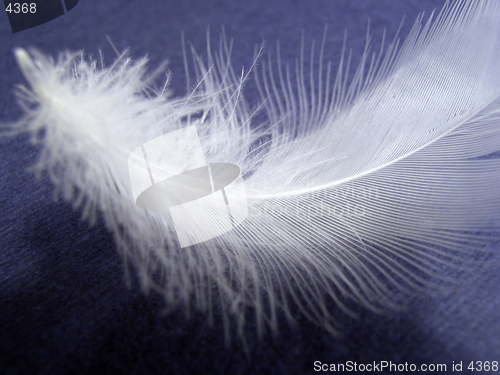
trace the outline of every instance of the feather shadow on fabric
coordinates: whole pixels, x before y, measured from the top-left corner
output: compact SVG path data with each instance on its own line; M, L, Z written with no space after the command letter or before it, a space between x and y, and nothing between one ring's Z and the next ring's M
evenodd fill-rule
M32 141L42 146L39 161L33 168L36 174L48 171L59 193L93 223L100 211L116 242L127 269L135 268L145 292L152 289L162 294L168 305L196 306L211 318L215 307L223 311L226 341L230 341L230 327L236 323L240 337L251 310L261 336L267 328L278 330L278 311L292 321L300 314L336 335L342 328L327 306L332 301L349 315L351 302L379 312L399 308L408 293L433 290L437 280L453 282L454 274L471 265L489 243L497 240L500 199L499 180L500 160L492 155L500 149L500 82L499 66L500 7L496 1L458 1L426 20L420 17L402 45L397 39L377 55L371 52L369 38L360 66L349 81L349 53L344 51L336 74L323 59L325 42L318 48L311 47L308 59L304 48L295 66L281 65L279 54L265 58L259 49L253 66L237 75L229 61L233 45L223 37L216 53L208 46L207 59L192 51L197 84L188 97L172 98L167 87L154 91L151 86L161 69L148 77L145 72L146 60L135 62L123 55L109 68L81 54L61 54L56 61L34 50L16 49L17 61L32 89L19 87L19 101L26 114L19 122L6 126L5 134L32 133ZM218 162L239 167L245 191L245 213L237 226L216 237L188 246L179 245L177 228L170 210L141 209L131 183L129 156L138 150L142 156L146 142L195 126L205 160L212 174ZM182 156L146 168L170 175L172 171L186 172L183 155L193 156L191 148L175 143L171 154ZM254 110L243 96L245 84L253 80L261 95L261 104ZM202 226L213 232L225 226L221 218L196 212Z

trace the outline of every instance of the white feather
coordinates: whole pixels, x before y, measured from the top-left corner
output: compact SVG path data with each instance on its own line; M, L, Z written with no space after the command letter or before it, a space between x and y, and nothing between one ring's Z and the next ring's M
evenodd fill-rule
M234 316L241 334L248 307L253 308L261 335L267 325L277 330L277 312L282 310L291 321L299 313L334 333L338 327L326 304L331 299L349 314L349 300L378 311L398 306L397 293L426 289L445 267L456 265L493 240L500 204L500 159L484 157L500 150L500 7L496 1L458 1L424 23L421 17L401 47L397 40L380 56L371 55L368 47L349 87L346 82L349 69L344 54L333 84L329 65L322 62L324 43L319 51L319 72L304 73L304 55L294 68L263 62L261 68L252 66L263 101L257 117L243 97L244 83L250 79L248 70L236 75L229 64L230 48L224 38L219 54L210 53L206 62L193 51L198 85L187 98L172 99L166 89L155 95L148 87L154 77L145 77L145 60L134 63L122 55L109 69L82 55L62 54L56 62L36 51L15 50L17 60L32 89L21 88L19 97L27 115L11 127L13 133L30 132L43 146L35 171L48 171L60 193L93 220L97 209L101 212L123 258L137 270L144 290L153 288L164 295L168 304L193 305L211 315L215 306L223 310L225 319ZM169 212L153 212L137 208L132 195L127 160L132 151L151 139L195 123L207 161L238 164L244 176L249 217L231 232L194 246L180 249Z

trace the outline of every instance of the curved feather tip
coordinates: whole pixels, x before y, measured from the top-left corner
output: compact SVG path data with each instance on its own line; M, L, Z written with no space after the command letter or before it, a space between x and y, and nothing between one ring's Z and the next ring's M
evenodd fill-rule
M500 198L499 181L500 159L488 156L500 149L500 78L499 65L500 8L497 1L458 1L425 21L420 17L403 44L393 42L378 56L371 56L368 46L352 82L347 86L348 66L343 55L335 78L320 57L318 71L304 72L302 57L294 69L263 59L260 65L236 75L229 63L230 49L223 36L222 51L209 53L206 61L193 51L198 84L187 97L172 98L165 89L152 96L144 60L133 62L123 55L109 68L81 55L62 54L56 62L36 51L15 50L18 63L33 89L21 88L18 95L27 115L12 128L17 132L30 132L44 146L35 170L48 170L58 191L92 220L100 210L126 262L136 268L144 290L153 289L163 294L169 304L193 305L211 315L216 305L226 316L233 316L241 335L248 311L253 311L260 335L267 327L278 329L278 312L293 320L299 313L333 333L338 333L338 325L327 306L331 300L348 313L351 301L378 311L399 306L398 294L428 289L442 276L443 265L452 270L496 238ZM244 82L254 79L262 97L258 111L253 111L243 95Z

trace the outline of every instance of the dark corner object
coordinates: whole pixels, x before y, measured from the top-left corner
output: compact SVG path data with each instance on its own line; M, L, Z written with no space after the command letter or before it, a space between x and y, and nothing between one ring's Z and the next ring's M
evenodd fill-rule
M73 9L78 4L79 0L13 0L4 0L5 9L8 16L12 31L14 33L21 31L43 24L63 15Z

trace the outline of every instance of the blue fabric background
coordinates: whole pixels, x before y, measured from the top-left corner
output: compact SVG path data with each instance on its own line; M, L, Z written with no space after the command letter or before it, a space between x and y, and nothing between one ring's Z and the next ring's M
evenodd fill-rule
M430 296L418 296L408 302L407 309L384 316L358 309L359 319L345 320L344 336L336 339L302 319L293 327L284 324L277 335L269 334L259 341L251 324L245 328L251 354L247 359L238 341L225 347L220 320L210 327L204 314L193 312L189 318L184 311L174 309L165 315L163 301L156 295L142 295L135 281L130 289L125 286L121 261L111 236L101 223L91 229L67 203L54 201L50 182L46 175L37 180L25 170L36 160L37 150L30 145L25 136L0 141L0 374L100 374L314 374L313 362L330 363L388 361L395 363L446 363L450 374L452 362L464 361L464 373L472 373L465 368L471 360L500 361L500 256L493 257L456 287ZM283 60L291 63L299 56L301 35L304 30L306 44L322 38L324 27L328 25L326 58L337 64L346 29L348 47L353 48L353 66L357 64L363 50L369 18L375 48L380 41L384 27L392 40L405 14L401 35L406 35L419 12L441 7L444 1L348 0L279 1L239 0L144 0L114 1L82 0L71 12L46 24L13 35L6 14L0 14L0 123L12 122L22 114L14 95L14 85L25 82L12 54L13 47L35 47L53 56L63 50L81 50L95 54L102 49L108 63L116 56L106 36L121 50L129 46L133 58L148 54L153 69L167 58L173 75L172 87L178 95L186 92L181 45L181 31L199 52L206 49L206 29L210 26L212 43L217 43L223 24L228 37L234 38L233 65L237 71L251 65L255 45L265 44L265 51L275 53L276 40L280 40ZM255 102L255 92L250 91L246 96Z

